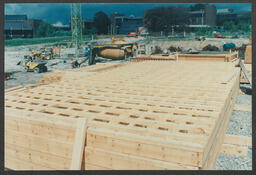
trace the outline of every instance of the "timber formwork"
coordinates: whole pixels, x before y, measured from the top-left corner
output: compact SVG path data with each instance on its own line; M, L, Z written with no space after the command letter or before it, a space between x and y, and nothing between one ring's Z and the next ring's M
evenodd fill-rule
M213 169L221 147L239 87L240 68L236 68L232 62L201 62L179 61L145 61L113 65L108 68L103 68L89 70L81 68L74 71L68 71L58 74L55 82L31 88L8 92L5 96L5 117L17 115L17 111L32 118L41 118L54 116L61 118L87 119L87 130L81 169L186 169ZM7 162L9 157L7 151L5 157ZM28 148L26 154L32 154ZM7 140L6 144L10 144Z

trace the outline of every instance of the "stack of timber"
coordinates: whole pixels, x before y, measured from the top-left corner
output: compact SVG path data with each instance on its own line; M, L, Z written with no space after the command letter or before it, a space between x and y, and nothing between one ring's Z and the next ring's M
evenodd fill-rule
M81 163L85 139L86 127L86 119L82 118L78 119L68 118L62 118L57 116L35 112L32 110L22 110L22 107L16 107L14 108L5 107L5 168L13 170L77 170L81 169ZM37 102L33 102L33 104L27 104L28 107L33 109L33 105Z
M178 54L178 59L181 60L198 61L212 61L225 62L229 62L237 58L238 54L238 52L232 52L234 53L224 54L211 54L213 55L205 54Z
M173 60L177 60L194 61L208 61L225 62L229 62L236 59L238 55L238 52L232 52L234 53L222 54L211 54L213 55L205 54L176 54L167 56L157 55L146 56L138 57L135 59L132 60L136 61L153 60L164 60L168 61Z
M87 118L86 140L83 150L82 169L176 169L213 169L221 147L239 87L240 68L235 67L232 62L203 62L177 61L173 62L151 61L124 63L120 66L102 71L90 72L82 68L75 72L67 71L59 81L5 95L5 112L7 120L12 116L19 118L18 111L26 117L37 120L40 115L40 121L45 116L57 118L61 120ZM59 138L59 133L54 132L48 133ZM61 163L58 159L48 158L49 160ZM70 146L63 140L62 147ZM62 152L63 156L72 150ZM42 145L45 149L49 149L48 145ZM62 137L66 137L66 133L62 133ZM19 159L13 154L15 160ZM8 133L4 138L9 138ZM8 125L5 128L8 132ZM39 169L46 169L44 166ZM35 133L34 129L31 134Z
M247 64L252 64L252 39L250 38L247 46L245 52L245 59L244 63Z
M253 46L249 45L246 47L245 54L245 59L244 63L247 64L252 64L252 47Z

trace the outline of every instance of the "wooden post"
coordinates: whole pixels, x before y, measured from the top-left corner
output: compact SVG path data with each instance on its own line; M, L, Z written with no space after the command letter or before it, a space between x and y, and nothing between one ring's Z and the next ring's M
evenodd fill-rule
M73 148L72 159L71 163L70 170L81 170L82 161L85 144L86 137L87 125L87 119L81 118L78 119L78 120L75 138L75 142Z

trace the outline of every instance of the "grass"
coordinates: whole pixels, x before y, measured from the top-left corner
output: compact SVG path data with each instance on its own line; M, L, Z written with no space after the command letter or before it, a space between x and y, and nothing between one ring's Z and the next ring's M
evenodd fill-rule
M66 41L71 42L72 38L72 36L59 36L57 37L53 37L35 38L17 39L9 40L5 40L5 46L11 47L12 46L32 45L34 44L51 43L61 42ZM109 35L98 35L94 36L94 39L110 38L113 36ZM83 35L83 41L87 41L91 39L91 36L87 35ZM124 36L122 35L118 35L114 37L116 38L120 38Z
M35 38L29 39L31 38L21 39L5 40L5 46L12 46L29 45L45 43L51 43L64 41L66 40L71 41L72 37L70 36L61 36L59 37L51 37L39 38Z

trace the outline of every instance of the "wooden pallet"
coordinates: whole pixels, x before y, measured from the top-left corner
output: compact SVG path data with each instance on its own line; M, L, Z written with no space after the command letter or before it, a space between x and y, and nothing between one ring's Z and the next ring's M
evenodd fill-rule
M121 66L89 74L87 70L82 68L76 72L66 72L61 81L37 87L5 96L5 108L57 116L61 118L88 118L88 129L83 161L83 169L209 169L213 169L222 144L229 119L238 90L240 69L234 67L234 63L214 62L193 62L185 61L169 62L147 61L145 62L125 63ZM104 159L98 159L104 155Z

